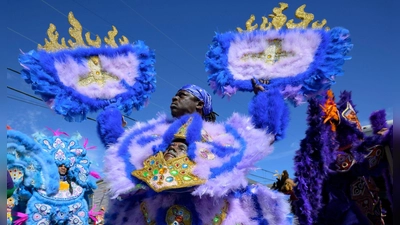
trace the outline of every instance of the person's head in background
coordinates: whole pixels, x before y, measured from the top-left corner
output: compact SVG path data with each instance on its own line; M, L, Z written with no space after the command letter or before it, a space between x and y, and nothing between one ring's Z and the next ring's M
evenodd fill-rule
M58 170L59 174L63 176L67 175L68 169L64 164L62 164L58 166Z

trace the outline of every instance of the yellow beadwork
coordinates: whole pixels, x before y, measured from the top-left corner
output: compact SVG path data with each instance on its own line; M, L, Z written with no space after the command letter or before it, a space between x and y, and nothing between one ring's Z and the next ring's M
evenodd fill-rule
M22 178L24 174L22 170L18 168L14 167L16 168L12 168L7 171L11 174L10 175L14 181L17 180L21 179Z
M47 31L48 39L45 38L45 42L44 46L38 44L38 49L42 49L46 51L57 51L63 49L82 47L89 47L87 46L100 47L101 45L101 39L97 34L95 40L91 40L90 36L90 32L85 32L85 37L87 44L85 42L82 36L82 27L80 23L74 16L71 11L68 15L68 20L71 26L69 29L69 35L75 40L68 40L68 45L71 47L68 47L66 43L64 38L61 39L61 43L58 42L59 35L54 24L50 24L50 25ZM115 37L118 32L114 25L112 26L112 30L108 32L108 37L104 38L106 44L111 47L118 47L115 41ZM119 39L121 45L129 43L129 41L125 36L121 36L123 37Z
M253 54L255 53L249 54L244 54L241 59L241 60L246 61L250 59L262 60L264 62L268 64L273 64L283 58L294 55L293 53L284 51L282 48L282 40L278 39L273 39L275 40L267 40L268 44L268 47L264 49L264 51L259 53Z
M64 181L60 181L59 189L60 191L64 191L68 190L70 185L66 182Z
M304 11L306 5L304 4L297 8L295 14L296 18L302 20L298 23L294 23L292 18L288 22L286 16L282 12L288 8L288 4L280 2L278 7L273 8L273 13L267 17L272 18L272 22L268 22L268 18L262 16L262 23L260 26L260 30L269 30L273 28L277 30L281 29L286 25L286 29L296 29L294 28L306 29L311 22L313 21L314 17L313 13L308 13ZM244 30L238 26L236 31L241 32L245 31L250 32L258 28L258 24L253 24L255 20L255 16L251 15L249 19L245 23L246 29ZM316 21L312 24L311 28L316 29L322 29L326 24L328 22L324 19L320 22ZM326 30L329 30L329 27L325 27Z
M85 86L89 85L93 83L97 83L98 85L102 86L105 84L107 80L114 80L119 81L118 77L112 75L102 70L101 64L99 59L98 56L93 56L88 59L87 63L90 70L89 74L85 77L80 79L77 83L81 86Z
M186 136L188 127L191 123L193 119L194 118L190 117L187 122L180 127L177 133L174 134L174 138L177 139L186 139Z

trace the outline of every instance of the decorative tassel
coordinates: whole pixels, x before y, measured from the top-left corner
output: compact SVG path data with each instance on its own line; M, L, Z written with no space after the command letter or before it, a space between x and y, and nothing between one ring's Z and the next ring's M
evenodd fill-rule
M98 147L94 146L87 147L88 142L88 138L85 138L85 140L83 146L86 150L93 150L97 148Z
M59 131L59 129L55 130L52 129L48 127L45 127L49 130L52 131L52 132L54 136L59 136L63 134L67 136L70 136L65 132Z
M96 204L94 204L92 208L90 210L88 214L89 214L89 219L90 217L93 221L97 222L97 220L96 216L104 214L104 212L100 211L94 211L96 207Z
M102 178L101 177L98 173L94 171L90 171L90 173L89 174L95 178L98 179Z
M15 220L14 223L16 225L21 225L25 223L28 219L28 215L24 213L18 212L17 213L17 217L19 217L19 219Z

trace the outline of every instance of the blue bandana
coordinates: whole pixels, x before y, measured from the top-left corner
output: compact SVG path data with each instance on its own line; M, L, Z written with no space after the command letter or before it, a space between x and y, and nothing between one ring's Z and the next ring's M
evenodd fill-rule
M210 95L207 91L203 89L198 86L194 85L185 85L179 90L183 90L186 91L190 93L197 98L205 103L204 104L202 111L203 111L203 116L206 116L213 112L212 105L212 99Z

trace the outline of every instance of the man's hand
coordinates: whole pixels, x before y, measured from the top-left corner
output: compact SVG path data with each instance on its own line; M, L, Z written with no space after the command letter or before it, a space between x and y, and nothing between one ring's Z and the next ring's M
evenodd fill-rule
M257 94L258 94L259 91L265 91L264 87L260 84L259 85L253 77L251 80L251 81L254 93ZM259 82L263 84L265 83L266 84L269 82L262 79L260 79Z
M126 119L125 121L124 116L122 116L122 127L124 127L125 128L127 124Z

